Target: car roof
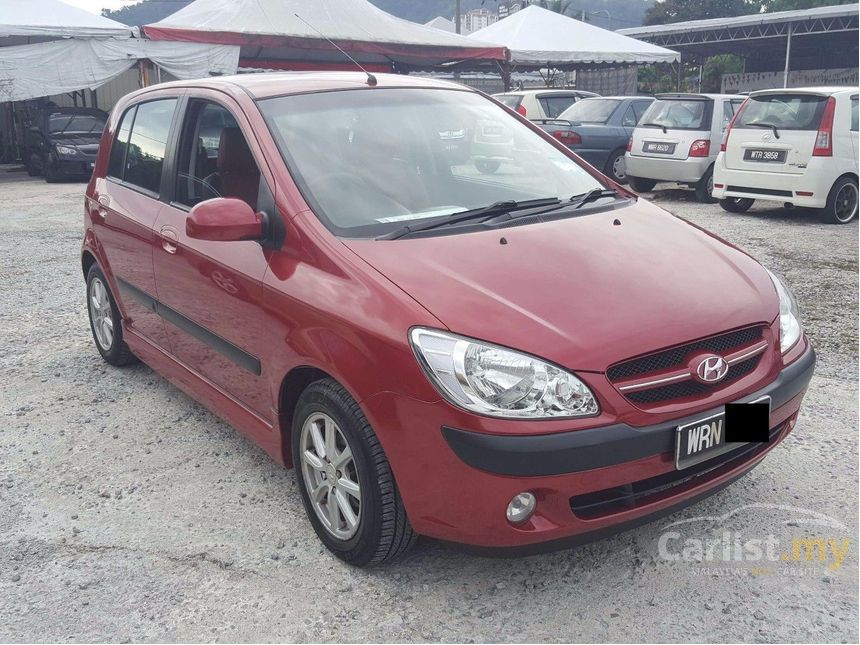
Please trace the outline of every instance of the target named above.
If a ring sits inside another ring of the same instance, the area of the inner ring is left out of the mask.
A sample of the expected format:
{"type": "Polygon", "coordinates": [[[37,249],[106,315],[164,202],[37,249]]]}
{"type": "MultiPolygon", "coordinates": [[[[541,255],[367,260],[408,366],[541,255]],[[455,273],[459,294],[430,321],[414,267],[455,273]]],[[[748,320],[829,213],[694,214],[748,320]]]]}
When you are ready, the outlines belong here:
{"type": "Polygon", "coordinates": [[[781,95],[792,94],[827,96],[844,93],[858,93],[858,87],[843,87],[819,87],[797,88],[777,88],[761,90],[750,92],[750,96],[770,95],[777,94],[781,95]]]}
{"type": "Polygon", "coordinates": [[[676,92],[672,93],[660,93],[655,95],[655,99],[667,100],[665,99],[671,100],[675,99],[680,100],[707,100],[741,98],[743,98],[736,94],[722,94],[700,93],[691,93],[676,92]]]}
{"type": "Polygon", "coordinates": [[[573,89],[543,88],[539,88],[535,89],[519,90],[499,93],[493,96],[512,96],[510,95],[523,96],[533,94],[573,94],[586,95],[589,97],[598,97],[599,95],[593,92],[583,90],[573,89]]]}
{"type": "MultiPolygon", "coordinates": [[[[260,99],[293,94],[339,90],[369,88],[368,77],[364,72],[259,72],[255,73],[242,74],[184,81],[176,81],[150,86],[135,93],[136,96],[152,91],[174,88],[198,88],[220,90],[230,92],[243,91],[256,99],[260,99]]],[[[465,91],[475,91],[461,84],[436,79],[398,74],[374,74],[378,88],[405,87],[415,87],[439,89],[453,89],[465,91]]]]}
{"type": "Polygon", "coordinates": [[[601,95],[599,96],[590,96],[583,99],[583,101],[597,99],[627,100],[654,100],[654,96],[640,95],[623,95],[613,96],[609,95],[605,96],[601,95]]]}

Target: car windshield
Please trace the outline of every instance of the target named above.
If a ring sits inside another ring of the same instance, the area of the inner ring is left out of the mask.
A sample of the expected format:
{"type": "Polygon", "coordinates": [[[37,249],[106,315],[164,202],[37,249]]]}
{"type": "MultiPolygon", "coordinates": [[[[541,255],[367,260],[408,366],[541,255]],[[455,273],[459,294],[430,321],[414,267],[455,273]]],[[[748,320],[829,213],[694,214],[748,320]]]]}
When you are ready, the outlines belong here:
{"type": "Polygon", "coordinates": [[[780,129],[803,130],[817,130],[827,99],[823,96],[778,94],[751,97],[734,127],[743,128],[747,127],[752,128],[763,126],[776,127],[780,129]]]}
{"type": "Polygon", "coordinates": [[[559,115],[559,119],[582,123],[595,123],[602,124],[607,122],[620,103],[620,100],[590,98],[579,101],[559,115]]]}
{"type": "Polygon", "coordinates": [[[710,129],[707,121],[709,101],[694,99],[690,100],[676,99],[662,99],[654,101],[643,116],[638,125],[643,126],[659,126],[671,129],[706,130],[710,129]]]}
{"type": "Polygon", "coordinates": [[[99,115],[87,114],[61,113],[52,113],[49,118],[49,132],[52,134],[82,134],[99,133],[104,129],[105,123],[105,118],[99,115]]]}
{"type": "Polygon", "coordinates": [[[553,198],[566,199],[604,186],[585,169],[495,103],[472,91],[436,89],[395,88],[366,90],[347,90],[287,96],[260,101],[260,108],[301,191],[318,216],[333,232],[346,237],[369,237],[383,235],[408,224],[503,202],[553,198]]]}

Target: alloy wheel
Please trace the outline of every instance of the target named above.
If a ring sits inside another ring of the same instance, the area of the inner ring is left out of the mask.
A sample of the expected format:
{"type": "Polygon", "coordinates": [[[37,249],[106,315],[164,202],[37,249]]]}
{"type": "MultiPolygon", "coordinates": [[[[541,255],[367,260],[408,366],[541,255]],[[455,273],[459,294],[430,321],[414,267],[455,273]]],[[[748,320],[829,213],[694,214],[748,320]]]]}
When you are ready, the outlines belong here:
{"type": "Polygon", "coordinates": [[[302,426],[300,443],[303,480],[311,505],[321,523],[330,534],[340,540],[347,540],[354,536],[359,527],[362,509],[362,494],[356,466],[351,449],[344,433],[331,417],[323,413],[310,414],[302,426]]]}
{"type": "Polygon", "coordinates": [[[845,183],[841,188],[837,194],[834,202],[835,216],[841,222],[847,222],[854,218],[857,213],[858,205],[858,187],[852,183],[845,183]]]}
{"type": "Polygon", "coordinates": [[[624,155],[618,155],[614,160],[612,166],[612,172],[616,180],[621,181],[626,180],[626,173],[625,160],[624,155]]]}
{"type": "Polygon", "coordinates": [[[102,350],[109,352],[113,344],[114,336],[114,330],[112,310],[107,290],[103,282],[98,278],[93,278],[90,287],[89,307],[94,334],[98,343],[102,350]]]}

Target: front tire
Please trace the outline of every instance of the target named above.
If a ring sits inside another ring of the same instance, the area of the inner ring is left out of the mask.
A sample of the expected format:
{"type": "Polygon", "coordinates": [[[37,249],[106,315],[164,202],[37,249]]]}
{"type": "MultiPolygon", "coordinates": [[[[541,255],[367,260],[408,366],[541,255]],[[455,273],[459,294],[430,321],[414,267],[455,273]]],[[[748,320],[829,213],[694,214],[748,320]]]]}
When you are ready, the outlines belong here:
{"type": "Polygon", "coordinates": [[[136,362],[137,359],[123,340],[122,322],[117,305],[102,270],[94,263],[87,273],[87,306],[92,334],[97,348],[103,359],[108,363],[115,366],[123,366],[136,362]]]}
{"type": "Polygon", "coordinates": [[[631,188],[638,193],[647,192],[651,191],[655,187],[657,182],[656,180],[634,177],[627,175],[627,179],[631,188]]]}
{"type": "Polygon", "coordinates": [[[713,165],[706,172],[704,176],[695,185],[695,193],[697,201],[708,204],[716,203],[718,200],[712,196],[713,190],[713,165]]]}
{"type": "Polygon", "coordinates": [[[389,464],[379,441],[358,405],[342,386],[331,378],[313,382],[301,395],[297,404],[292,427],[292,453],[294,457],[295,475],[308,518],[321,541],[339,558],[354,566],[371,566],[395,559],[405,553],[416,543],[417,537],[410,525],[389,464]]]}
{"type": "Polygon", "coordinates": [[[826,206],[820,213],[824,222],[835,224],[846,224],[850,222],[858,215],[858,186],[857,181],[849,177],[841,177],[833,186],[828,196],[826,206]]]}
{"type": "Polygon", "coordinates": [[[52,165],[50,158],[43,164],[43,172],[46,183],[59,183],[63,178],[63,177],[59,170],[55,169],[52,165]]]}
{"type": "Polygon", "coordinates": [[[720,206],[726,211],[732,213],[743,213],[749,210],[754,203],[755,200],[748,198],[726,198],[719,200],[720,206]]]}

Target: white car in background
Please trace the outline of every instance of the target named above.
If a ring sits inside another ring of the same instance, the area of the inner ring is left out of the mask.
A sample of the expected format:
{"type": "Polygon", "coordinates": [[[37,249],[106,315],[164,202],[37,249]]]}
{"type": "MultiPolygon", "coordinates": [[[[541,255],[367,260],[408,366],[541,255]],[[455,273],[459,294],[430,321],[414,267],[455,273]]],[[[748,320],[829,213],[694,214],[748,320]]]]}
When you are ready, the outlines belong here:
{"type": "Polygon", "coordinates": [[[724,132],[744,98],[736,95],[668,93],[659,94],[639,121],[628,144],[625,160],[627,179],[635,192],[650,192],[659,181],[677,182],[694,188],[697,200],[704,203],[716,202],[712,195],[714,164],[724,132]]]}
{"type": "Polygon", "coordinates": [[[520,114],[531,120],[554,119],[580,99],[600,96],[591,92],[576,90],[546,89],[528,90],[513,91],[493,95],[493,97],[520,114]]]}
{"type": "Polygon", "coordinates": [[[824,221],[845,224],[855,219],[858,210],[858,88],[793,88],[753,91],[727,130],[715,168],[713,193],[725,210],[736,213],[747,211],[755,200],[777,201],[789,206],[819,208],[824,221]]]}

